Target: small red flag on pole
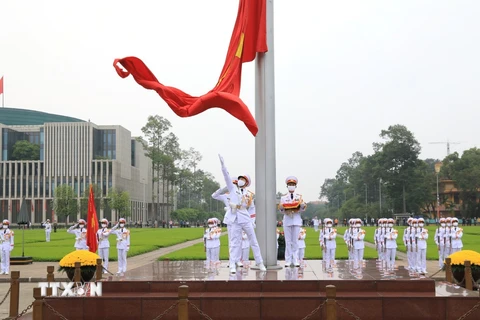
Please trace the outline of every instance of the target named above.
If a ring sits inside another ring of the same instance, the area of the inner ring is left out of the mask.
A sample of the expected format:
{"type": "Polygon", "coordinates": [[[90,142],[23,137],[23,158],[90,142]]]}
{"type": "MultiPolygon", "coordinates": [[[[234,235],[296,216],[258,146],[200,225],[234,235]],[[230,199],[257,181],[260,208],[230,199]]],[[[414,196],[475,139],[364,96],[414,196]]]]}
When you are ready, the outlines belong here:
{"type": "Polygon", "coordinates": [[[88,203],[87,226],[87,246],[89,247],[89,251],[94,253],[98,250],[98,245],[96,233],[98,229],[98,222],[95,204],[93,189],[92,185],[90,185],[89,199],[88,203]]]}

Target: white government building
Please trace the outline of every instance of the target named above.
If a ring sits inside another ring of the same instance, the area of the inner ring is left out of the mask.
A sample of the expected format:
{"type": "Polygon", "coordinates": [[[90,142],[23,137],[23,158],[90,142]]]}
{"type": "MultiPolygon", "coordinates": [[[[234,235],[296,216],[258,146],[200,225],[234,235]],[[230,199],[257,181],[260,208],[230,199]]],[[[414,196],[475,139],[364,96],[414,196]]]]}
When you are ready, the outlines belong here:
{"type": "MultiPolygon", "coordinates": [[[[16,108],[0,108],[0,219],[10,219],[12,224],[16,224],[22,200],[25,197],[30,212],[32,224],[38,224],[48,219],[62,223],[66,221],[66,217],[55,213],[52,208],[55,187],[64,184],[72,186],[79,199],[92,183],[101,190],[102,197],[108,197],[108,192],[112,187],[129,193],[131,201],[131,216],[126,219],[135,222],[139,221],[154,220],[151,215],[152,191],[152,169],[151,160],[145,156],[142,144],[132,137],[130,131],[118,125],[97,125],[91,122],[64,116],[16,108]],[[13,146],[18,140],[26,140],[40,146],[40,159],[31,161],[19,160],[12,160],[13,146]]],[[[112,222],[119,219],[114,210],[109,209],[108,204],[103,208],[96,207],[98,219],[105,218],[112,222]]],[[[79,213],[76,217],[68,217],[70,223],[81,217],[86,217],[86,212],[79,213]]]]}

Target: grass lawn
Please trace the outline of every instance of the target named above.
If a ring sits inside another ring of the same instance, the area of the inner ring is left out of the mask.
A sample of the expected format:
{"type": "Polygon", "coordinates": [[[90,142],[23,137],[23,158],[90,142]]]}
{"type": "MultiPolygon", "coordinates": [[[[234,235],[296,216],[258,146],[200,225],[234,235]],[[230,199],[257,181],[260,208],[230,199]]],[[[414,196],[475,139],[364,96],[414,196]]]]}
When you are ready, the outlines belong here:
{"type": "MultiPolygon", "coordinates": [[[[160,257],[159,260],[205,260],[205,255],[203,243],[201,243],[160,257]]],[[[307,228],[306,246],[305,259],[322,259],[322,252],[318,242],[319,233],[315,232],[313,228],[307,228]]],[[[462,227],[464,231],[464,235],[462,239],[465,250],[472,250],[480,252],[480,227],[471,226],[469,227],[462,227]]],[[[437,248],[434,241],[436,226],[428,226],[429,234],[429,238],[427,242],[427,259],[432,260],[438,259],[438,255],[437,248]]],[[[347,247],[343,240],[343,234],[347,227],[339,227],[337,230],[339,234],[337,237],[337,242],[336,259],[348,259],[348,254],[347,247]]],[[[221,237],[220,260],[228,260],[228,240],[226,235],[221,237]]],[[[403,244],[403,234],[405,227],[396,227],[399,232],[399,237],[397,240],[398,246],[397,251],[406,252],[406,248],[403,244]]],[[[365,241],[374,243],[373,239],[374,235],[375,227],[365,227],[366,233],[365,241]]],[[[377,252],[372,248],[366,247],[364,253],[365,259],[373,259],[377,257],[377,252]]],[[[253,256],[250,251],[250,259],[253,260],[253,256]]]]}
{"type": "MultiPolygon", "coordinates": [[[[131,231],[131,246],[128,255],[130,257],[155,250],[159,248],[166,247],[191,240],[198,239],[203,236],[203,228],[172,228],[174,229],[152,228],[134,228],[129,230],[131,231]]],[[[51,232],[51,242],[45,242],[45,233],[43,229],[24,230],[25,238],[25,256],[32,256],[34,261],[58,261],[65,255],[74,250],[74,235],[66,232],[66,229],[58,229],[56,233],[51,232]]],[[[14,229],[15,235],[15,247],[11,254],[12,257],[22,255],[22,230],[18,229],[14,229]]],[[[110,243],[110,261],[117,261],[116,236],[112,235],[109,237],[110,243]]]]}

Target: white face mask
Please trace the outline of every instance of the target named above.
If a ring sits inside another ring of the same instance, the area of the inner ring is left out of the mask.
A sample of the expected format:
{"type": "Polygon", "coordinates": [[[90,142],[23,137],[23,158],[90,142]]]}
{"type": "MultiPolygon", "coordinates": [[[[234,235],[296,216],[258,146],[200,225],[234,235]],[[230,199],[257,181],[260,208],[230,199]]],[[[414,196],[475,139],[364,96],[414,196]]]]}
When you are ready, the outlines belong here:
{"type": "Polygon", "coordinates": [[[207,225],[210,227],[208,228],[213,228],[215,226],[212,224],[207,225]]]}
{"type": "Polygon", "coordinates": [[[7,229],[8,227],[8,225],[3,225],[3,229],[7,229]]]}
{"type": "Polygon", "coordinates": [[[124,223],[122,223],[120,224],[118,225],[123,228],[125,224],[124,223]]]}
{"type": "Polygon", "coordinates": [[[453,225],[451,223],[447,223],[447,226],[451,227],[449,226],[453,225]]]}
{"type": "Polygon", "coordinates": [[[328,228],[331,228],[332,226],[332,224],[326,224],[327,229],[328,228]]]}
{"type": "Polygon", "coordinates": [[[455,226],[458,226],[458,222],[454,222],[453,225],[453,226],[457,227],[455,226]]]}
{"type": "Polygon", "coordinates": [[[107,227],[107,224],[102,224],[102,226],[103,228],[107,227]]]}
{"type": "Polygon", "coordinates": [[[237,182],[238,187],[243,187],[245,185],[245,181],[243,180],[238,180],[238,184],[237,182]]]}
{"type": "Polygon", "coordinates": [[[84,224],[80,224],[79,227],[79,228],[83,228],[84,226],[84,224]]]}
{"type": "Polygon", "coordinates": [[[294,192],[296,188],[296,186],[287,186],[288,191],[290,192],[294,192]]]}
{"type": "Polygon", "coordinates": [[[389,223],[388,226],[388,227],[392,228],[393,227],[393,223],[389,223]]]}
{"type": "Polygon", "coordinates": [[[360,228],[361,226],[361,224],[356,224],[355,226],[356,228],[360,228]]]}
{"type": "Polygon", "coordinates": [[[419,227],[423,227],[424,225],[424,223],[420,223],[419,226],[419,227]]]}
{"type": "Polygon", "coordinates": [[[414,227],[418,227],[418,223],[414,223],[413,225],[414,227]]]}
{"type": "Polygon", "coordinates": [[[441,223],[441,227],[445,227],[445,223],[441,223]]]}

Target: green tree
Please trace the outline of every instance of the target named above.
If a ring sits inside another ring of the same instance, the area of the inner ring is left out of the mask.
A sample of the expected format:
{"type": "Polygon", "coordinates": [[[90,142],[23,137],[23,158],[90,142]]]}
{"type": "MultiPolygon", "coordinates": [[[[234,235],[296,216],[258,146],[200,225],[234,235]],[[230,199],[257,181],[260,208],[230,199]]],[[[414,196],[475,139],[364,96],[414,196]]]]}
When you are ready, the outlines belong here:
{"type": "Polygon", "coordinates": [[[40,158],[40,146],[36,144],[30,143],[29,141],[25,140],[19,140],[14,144],[13,149],[11,160],[39,160],[40,158]]]}
{"type": "Polygon", "coordinates": [[[119,217],[127,217],[131,215],[131,211],[130,198],[129,193],[125,191],[121,191],[114,188],[113,188],[109,190],[108,198],[108,202],[111,209],[116,211],[117,212],[119,217]]]}
{"type": "MultiPolygon", "coordinates": [[[[53,207],[54,210],[57,215],[62,215],[66,217],[72,215],[76,215],[78,211],[78,200],[75,193],[73,188],[67,184],[63,184],[56,187],[54,192],[53,207]]],[[[64,223],[67,224],[67,222],[64,223]]]]}

